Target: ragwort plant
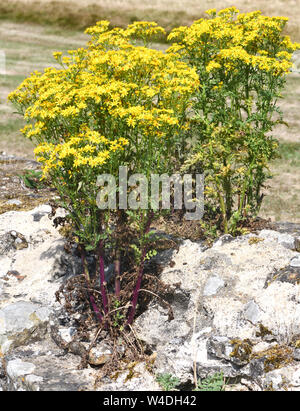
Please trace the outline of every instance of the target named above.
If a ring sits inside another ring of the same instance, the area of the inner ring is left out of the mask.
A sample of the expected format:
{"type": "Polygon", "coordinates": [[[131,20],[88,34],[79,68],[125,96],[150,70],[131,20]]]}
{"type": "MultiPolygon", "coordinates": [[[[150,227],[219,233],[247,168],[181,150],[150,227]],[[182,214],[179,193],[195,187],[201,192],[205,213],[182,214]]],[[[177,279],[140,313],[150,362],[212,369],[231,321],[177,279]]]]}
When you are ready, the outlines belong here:
{"type": "Polygon", "coordinates": [[[23,131],[24,135],[38,143],[34,151],[38,161],[42,164],[44,178],[49,178],[58,191],[60,198],[60,205],[68,212],[68,216],[74,227],[81,254],[91,305],[100,322],[108,324],[110,310],[115,313],[111,323],[120,326],[124,318],[129,325],[133,322],[143,275],[145,259],[149,258],[150,225],[159,212],[146,207],[127,211],[119,208],[118,197],[115,205],[106,209],[99,209],[96,199],[100,188],[97,184],[97,176],[105,174],[113,176],[118,186],[119,166],[127,167],[129,173],[141,173],[149,179],[151,173],[170,174],[179,164],[178,160],[187,108],[191,105],[191,96],[200,83],[195,69],[178,60],[176,55],[147,48],[148,38],[165,31],[154,23],[142,22],[133,23],[126,29],[110,29],[108,21],[101,21],[85,31],[92,37],[87,47],[69,51],[67,57],[56,51],[53,55],[62,68],[47,68],[43,73],[35,72],[8,96],[28,122],[23,131]],[[130,251],[134,252],[136,268],[136,283],[128,313],[121,313],[120,300],[122,264],[130,251]],[[87,261],[87,252],[93,252],[97,254],[102,306],[97,305],[93,293],[87,261]],[[109,295],[104,271],[106,250],[113,250],[115,275],[114,296],[109,295]],[[143,46],[136,45],[136,39],[143,40],[143,46]]]}
{"type": "Polygon", "coordinates": [[[290,71],[292,54],[300,45],[292,42],[288,36],[283,36],[282,32],[288,19],[283,17],[267,17],[262,15],[260,11],[241,13],[234,6],[217,13],[215,9],[207,11],[209,18],[196,21],[189,27],[179,27],[174,29],[167,38],[174,43],[166,52],[177,53],[181,59],[197,69],[201,82],[190,115],[191,127],[189,131],[195,143],[194,148],[186,160],[184,170],[193,168],[206,174],[206,209],[221,213],[222,226],[224,233],[235,233],[239,222],[244,217],[257,215],[263,198],[262,189],[266,180],[270,177],[269,166],[270,161],[277,156],[277,142],[270,133],[275,125],[283,121],[277,102],[286,80],[286,75],[290,71]]]}
{"type": "MultiPolygon", "coordinates": [[[[152,210],[150,203],[131,211],[118,206],[121,198],[117,192],[116,202],[105,209],[99,209],[96,199],[100,188],[97,179],[99,175],[112,175],[118,188],[120,166],[127,167],[128,174],[142,174],[149,182],[151,174],[172,174],[180,169],[205,173],[205,204],[208,215],[221,215],[221,227],[224,232],[236,233],[240,220],[258,212],[262,199],[262,189],[269,174],[268,164],[277,154],[277,142],[270,134],[275,124],[283,120],[277,104],[286,76],[290,69],[292,52],[300,46],[281,34],[287,19],[280,17],[264,17],[259,11],[245,14],[232,7],[219,12],[208,10],[209,19],[200,19],[189,27],[180,27],[173,30],[167,39],[174,42],[166,53],[149,48],[148,43],[152,36],[164,34],[164,29],[151,22],[136,22],[123,29],[118,28],[110,29],[108,21],[102,21],[85,31],[92,37],[86,47],[69,51],[68,57],[59,52],[53,53],[61,68],[47,68],[43,73],[35,72],[8,96],[28,122],[23,131],[24,135],[36,142],[35,155],[42,165],[44,178],[49,178],[58,191],[61,205],[66,209],[74,228],[82,259],[91,305],[101,324],[131,324],[134,318],[146,260],[151,257],[151,224],[162,210],[152,210]],[[127,262],[132,260],[134,255],[135,280],[129,309],[121,305],[122,273],[127,262]],[[87,261],[88,251],[97,254],[102,305],[97,305],[93,292],[87,261]],[[114,254],[114,279],[113,296],[108,290],[104,270],[108,255],[114,254]]],[[[136,195],[133,187],[129,187],[127,195],[136,195]]]]}

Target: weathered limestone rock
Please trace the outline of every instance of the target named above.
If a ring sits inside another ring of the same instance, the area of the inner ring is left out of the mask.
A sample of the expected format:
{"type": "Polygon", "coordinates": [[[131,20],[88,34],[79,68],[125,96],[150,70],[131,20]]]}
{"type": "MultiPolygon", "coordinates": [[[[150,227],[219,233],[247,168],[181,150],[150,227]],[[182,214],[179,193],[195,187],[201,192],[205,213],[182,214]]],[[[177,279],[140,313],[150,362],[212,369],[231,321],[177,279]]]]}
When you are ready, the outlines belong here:
{"type": "MultiPolygon", "coordinates": [[[[163,267],[160,278],[171,290],[167,298],[174,315],[173,320],[167,306],[154,299],[146,311],[137,318],[133,326],[138,337],[156,356],[152,374],[143,363],[128,364],[128,370],[117,375],[115,379],[105,378],[96,386],[97,367],[102,367],[111,357],[113,351],[107,340],[97,341],[87,357],[89,364],[82,371],[78,369],[81,353],[86,353],[91,343],[72,340],[78,337],[75,318],[63,315],[62,308],[55,300],[55,293],[67,277],[81,274],[82,269],[80,259],[73,254],[65,252],[65,241],[48,217],[50,206],[40,206],[28,212],[10,212],[0,215],[0,347],[4,360],[0,367],[0,390],[50,391],[105,390],[148,391],[161,390],[155,379],[155,373],[170,373],[180,379],[182,384],[193,383],[195,373],[200,379],[221,371],[225,377],[239,378],[234,390],[300,390],[299,357],[300,326],[299,243],[300,229],[281,225],[277,230],[263,230],[257,235],[252,234],[234,238],[228,235],[220,237],[210,249],[199,242],[183,241],[177,250],[167,250],[154,257],[163,267]],[[288,361],[280,357],[285,350],[289,356],[288,361]]],[[[111,265],[105,268],[107,278],[111,277],[113,270],[111,265]]]]}
{"type": "Polygon", "coordinates": [[[5,371],[7,382],[6,391],[91,391],[95,390],[94,384],[98,372],[90,368],[79,369],[80,357],[65,352],[59,348],[49,339],[47,338],[42,341],[37,342],[18,348],[6,356],[6,366],[5,371]]]}
{"type": "MultiPolygon", "coordinates": [[[[78,274],[82,271],[81,264],[79,258],[67,253],[64,249],[65,240],[59,233],[48,216],[51,210],[51,206],[41,205],[32,210],[19,212],[11,211],[0,215],[0,286],[2,290],[0,297],[0,308],[8,304],[22,300],[36,302],[47,307],[55,304],[55,293],[59,287],[61,277],[78,274]],[[14,273],[17,275],[8,275],[14,273]]],[[[63,215],[63,211],[58,209],[58,215],[63,215]]]]}
{"type": "Polygon", "coordinates": [[[24,301],[20,301],[6,306],[0,310],[0,350],[2,354],[7,352],[8,350],[38,339],[42,339],[47,330],[47,326],[51,310],[46,307],[42,307],[36,304],[24,301]]]}
{"type": "Polygon", "coordinates": [[[260,238],[264,238],[266,242],[278,242],[278,244],[280,244],[284,247],[290,249],[295,249],[295,239],[292,235],[284,233],[280,233],[276,231],[270,230],[262,230],[259,235],[260,238]]]}
{"type": "Polygon", "coordinates": [[[108,381],[103,383],[97,387],[97,391],[136,391],[161,391],[162,389],[156,381],[154,376],[147,370],[145,364],[141,363],[133,363],[128,365],[128,370],[122,373],[117,377],[115,381],[108,379],[108,381]]]}
{"type": "Polygon", "coordinates": [[[264,390],[277,391],[300,391],[300,368],[298,364],[293,366],[285,367],[271,371],[265,374],[263,378],[263,386],[264,390]]]}
{"type": "Polygon", "coordinates": [[[167,310],[155,302],[135,322],[139,337],[148,344],[151,349],[157,352],[156,371],[162,373],[171,373],[185,381],[193,381],[194,369],[201,378],[219,371],[229,377],[241,377],[263,388],[262,378],[265,372],[265,357],[260,357],[260,353],[276,344],[290,344],[294,336],[300,333],[300,291],[299,284],[276,280],[276,272],[290,264],[299,254],[294,249],[294,236],[265,229],[258,236],[248,235],[236,238],[226,237],[216,241],[210,249],[206,249],[199,244],[183,243],[178,252],[174,252],[171,258],[172,266],[166,266],[161,275],[161,280],[170,286],[175,288],[178,295],[185,296],[184,303],[175,305],[173,301],[169,301],[174,309],[174,320],[169,320],[167,310]],[[189,246],[192,257],[187,265],[183,265],[183,261],[187,259],[189,246]],[[271,276],[272,280],[266,286],[266,280],[271,276]]]}

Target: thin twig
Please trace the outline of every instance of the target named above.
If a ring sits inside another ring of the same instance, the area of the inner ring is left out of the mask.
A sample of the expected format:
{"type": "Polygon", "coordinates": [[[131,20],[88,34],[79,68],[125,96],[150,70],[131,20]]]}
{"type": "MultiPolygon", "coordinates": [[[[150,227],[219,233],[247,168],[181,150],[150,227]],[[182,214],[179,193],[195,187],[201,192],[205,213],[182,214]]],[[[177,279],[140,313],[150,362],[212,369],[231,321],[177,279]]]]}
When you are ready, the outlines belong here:
{"type": "Polygon", "coordinates": [[[196,326],[196,321],[198,309],[197,310],[199,294],[195,301],[195,308],[193,324],[193,333],[192,340],[194,337],[193,346],[193,371],[194,383],[196,390],[198,386],[197,374],[196,363],[197,350],[196,347],[196,342],[194,336],[195,336],[196,326]]]}
{"type": "Polygon", "coordinates": [[[136,348],[132,342],[127,338],[126,334],[122,331],[121,332],[127,343],[133,347],[134,351],[138,352],[137,351],[136,348]]]}
{"type": "Polygon", "coordinates": [[[131,327],[133,326],[129,324],[127,325],[131,328],[130,329],[132,332],[138,344],[141,351],[142,356],[144,356],[144,351],[142,345],[141,345],[139,340],[135,332],[133,327],[131,327]]]}
{"type": "MultiPolygon", "coordinates": [[[[127,323],[132,324],[136,310],[137,302],[140,289],[142,281],[144,270],[145,259],[147,252],[147,248],[145,244],[144,247],[142,251],[138,273],[138,276],[135,288],[134,288],[131,306],[130,313],[129,311],[127,323]]],[[[144,229],[144,233],[142,234],[146,235],[149,232],[154,213],[152,210],[148,216],[148,217],[145,228],[144,229]]]]}
{"type": "Polygon", "coordinates": [[[102,329],[102,324],[98,329],[93,340],[90,345],[87,351],[87,355],[89,354],[97,339],[102,329]]]}
{"type": "Polygon", "coordinates": [[[116,311],[119,311],[126,308],[127,309],[128,309],[130,305],[129,301],[127,304],[121,307],[116,308],[108,312],[105,316],[105,317],[110,315],[112,313],[116,311]]]}

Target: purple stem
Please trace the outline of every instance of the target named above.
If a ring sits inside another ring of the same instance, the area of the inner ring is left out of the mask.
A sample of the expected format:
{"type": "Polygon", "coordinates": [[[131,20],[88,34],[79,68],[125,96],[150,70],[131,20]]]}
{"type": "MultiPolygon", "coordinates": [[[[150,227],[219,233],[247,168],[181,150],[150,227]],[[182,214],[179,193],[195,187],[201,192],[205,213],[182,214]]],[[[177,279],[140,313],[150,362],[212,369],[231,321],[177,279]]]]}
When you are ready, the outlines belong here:
{"type": "MultiPolygon", "coordinates": [[[[138,274],[138,277],[136,285],[133,294],[130,313],[129,313],[127,322],[128,324],[132,324],[134,317],[135,314],[138,297],[141,286],[142,278],[143,276],[145,259],[147,251],[146,246],[145,246],[142,253],[141,258],[138,274]]],[[[150,212],[146,226],[145,225],[144,235],[148,233],[150,229],[151,222],[153,217],[153,212],[150,212]]]]}
{"type": "Polygon", "coordinates": [[[115,281],[115,296],[116,296],[118,300],[120,296],[120,252],[118,249],[116,252],[116,257],[114,263],[115,281]]]}
{"type": "Polygon", "coordinates": [[[98,319],[101,324],[102,320],[102,316],[98,307],[96,304],[94,297],[89,291],[90,282],[90,278],[88,270],[88,268],[85,256],[85,252],[83,249],[81,252],[81,258],[84,271],[85,278],[87,287],[87,291],[92,308],[98,319]]]}
{"type": "Polygon", "coordinates": [[[106,315],[108,311],[108,301],[106,292],[105,287],[106,285],[104,267],[104,261],[103,244],[103,240],[101,240],[99,244],[99,258],[100,278],[100,287],[103,305],[104,311],[106,315]]]}

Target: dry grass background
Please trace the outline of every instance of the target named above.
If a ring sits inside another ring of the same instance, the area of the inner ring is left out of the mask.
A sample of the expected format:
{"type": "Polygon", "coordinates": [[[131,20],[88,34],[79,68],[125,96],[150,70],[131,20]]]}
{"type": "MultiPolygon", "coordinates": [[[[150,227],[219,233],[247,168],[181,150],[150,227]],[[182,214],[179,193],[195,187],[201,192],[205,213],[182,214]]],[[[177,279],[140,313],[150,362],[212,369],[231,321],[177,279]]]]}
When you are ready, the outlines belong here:
{"type": "Polygon", "coordinates": [[[136,20],[155,20],[169,31],[177,25],[189,24],[196,19],[202,17],[207,9],[214,8],[220,9],[234,5],[242,11],[260,10],[264,13],[270,15],[283,15],[291,18],[288,30],[294,37],[300,37],[299,12],[300,0],[200,0],[87,0],[1,0],[0,7],[0,18],[9,18],[18,21],[25,21],[46,24],[52,24],[81,29],[90,25],[101,19],[109,19],[113,25],[124,26],[136,20]]]}
{"type": "MultiPolygon", "coordinates": [[[[266,15],[282,15],[290,18],[287,31],[294,41],[300,41],[300,0],[194,0],[145,0],[143,2],[136,0],[20,0],[0,0],[0,49],[6,53],[6,75],[0,75],[0,151],[33,159],[33,144],[22,137],[19,130],[23,125],[23,120],[14,114],[12,106],[6,102],[6,95],[34,70],[41,70],[46,67],[53,66],[52,52],[56,50],[65,51],[83,46],[87,38],[81,30],[101,19],[109,19],[113,25],[124,26],[136,20],[155,20],[169,31],[173,26],[189,24],[204,15],[205,10],[212,8],[219,9],[234,5],[242,11],[251,11],[259,9],[266,15]]],[[[293,73],[289,76],[281,106],[290,128],[280,126],[275,129],[274,136],[280,140],[281,158],[273,162],[271,167],[274,177],[270,182],[260,215],[279,221],[300,222],[300,118],[299,114],[300,92],[300,74],[293,73]]]]}

